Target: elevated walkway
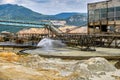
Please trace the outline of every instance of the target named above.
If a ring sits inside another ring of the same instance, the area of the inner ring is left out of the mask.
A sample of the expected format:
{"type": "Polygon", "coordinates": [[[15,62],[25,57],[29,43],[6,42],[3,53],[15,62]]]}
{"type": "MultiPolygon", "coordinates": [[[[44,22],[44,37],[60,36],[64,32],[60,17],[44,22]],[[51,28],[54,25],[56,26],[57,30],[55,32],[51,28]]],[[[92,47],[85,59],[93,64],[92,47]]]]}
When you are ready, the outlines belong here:
{"type": "Polygon", "coordinates": [[[13,20],[0,20],[0,25],[4,25],[13,26],[26,27],[38,28],[45,27],[52,32],[56,34],[60,33],[59,34],[63,32],[61,31],[50,22],[48,21],[43,22],[45,21],[38,21],[40,22],[36,21],[37,22],[33,21],[27,21],[13,20]]]}
{"type": "Polygon", "coordinates": [[[46,25],[48,25],[51,23],[47,22],[40,22],[42,21],[38,22],[31,21],[31,22],[26,21],[22,21],[12,20],[0,20],[0,25],[4,25],[13,26],[26,27],[38,28],[43,27],[46,25]]]}

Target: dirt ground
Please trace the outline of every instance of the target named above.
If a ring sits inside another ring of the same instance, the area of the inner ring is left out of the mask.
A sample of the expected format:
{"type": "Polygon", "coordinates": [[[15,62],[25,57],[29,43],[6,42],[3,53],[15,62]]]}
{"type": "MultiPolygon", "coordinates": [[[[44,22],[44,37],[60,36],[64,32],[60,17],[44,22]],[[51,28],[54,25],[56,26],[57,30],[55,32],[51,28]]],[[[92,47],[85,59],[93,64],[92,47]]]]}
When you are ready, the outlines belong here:
{"type": "MultiPolygon", "coordinates": [[[[115,67],[105,60],[100,58],[91,59],[87,60],[64,60],[57,58],[44,58],[37,55],[17,55],[16,53],[22,49],[17,49],[13,50],[12,48],[7,48],[4,50],[0,49],[0,80],[107,80],[108,78],[111,80],[120,80],[120,70],[116,69],[115,67]],[[89,66],[89,68],[86,67],[89,66]],[[105,65],[104,63],[105,61],[105,65]],[[100,66],[102,67],[99,67],[100,66]],[[100,72],[97,72],[98,71],[100,72]],[[105,71],[107,72],[104,72],[105,71]],[[88,78],[90,79],[87,79],[88,78]]],[[[60,53],[58,51],[58,54],[54,53],[50,53],[52,54],[61,55],[68,56],[66,55],[77,56],[88,56],[88,55],[92,56],[96,56],[96,55],[100,56],[105,55],[105,56],[109,55],[113,56],[115,55],[119,56],[120,54],[120,50],[118,49],[100,48],[96,48],[97,51],[95,52],[87,52],[81,51],[78,49],[75,48],[70,50],[72,51],[60,53]]]]}

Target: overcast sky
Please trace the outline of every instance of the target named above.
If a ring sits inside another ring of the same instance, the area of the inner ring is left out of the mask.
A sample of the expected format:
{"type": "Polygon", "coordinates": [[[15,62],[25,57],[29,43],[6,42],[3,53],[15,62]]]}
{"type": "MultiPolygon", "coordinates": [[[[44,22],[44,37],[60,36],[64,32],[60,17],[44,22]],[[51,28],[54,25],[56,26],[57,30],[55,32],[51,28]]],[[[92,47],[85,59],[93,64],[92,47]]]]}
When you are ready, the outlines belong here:
{"type": "Polygon", "coordinates": [[[42,13],[43,14],[47,14],[51,15],[52,14],[57,14],[63,12],[87,12],[87,3],[89,3],[101,1],[106,1],[104,0],[0,0],[0,4],[8,4],[8,3],[12,4],[16,4],[24,6],[36,12],[42,13]]]}

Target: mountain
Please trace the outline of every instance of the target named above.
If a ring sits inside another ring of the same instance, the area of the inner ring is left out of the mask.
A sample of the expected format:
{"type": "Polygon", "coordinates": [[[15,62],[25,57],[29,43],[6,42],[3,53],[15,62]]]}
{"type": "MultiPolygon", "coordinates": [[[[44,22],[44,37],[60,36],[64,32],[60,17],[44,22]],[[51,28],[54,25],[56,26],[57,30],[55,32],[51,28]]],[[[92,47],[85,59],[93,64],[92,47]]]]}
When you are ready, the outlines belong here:
{"type": "Polygon", "coordinates": [[[66,19],[67,24],[70,25],[80,26],[84,26],[87,25],[87,14],[86,13],[82,13],[80,14],[74,15],[66,19]]]}
{"type": "MultiPolygon", "coordinates": [[[[46,15],[39,13],[33,11],[25,7],[13,4],[3,4],[5,5],[0,5],[0,19],[9,20],[22,20],[26,21],[24,20],[29,21],[27,20],[31,21],[35,21],[46,20],[64,20],[66,21],[68,25],[74,25],[79,26],[84,24],[82,23],[86,23],[87,14],[85,13],[73,13],[75,12],[67,13],[62,13],[54,15],[46,15]]],[[[22,29],[22,28],[10,26],[8,26],[10,28],[7,28],[7,26],[5,26],[0,25],[0,31],[6,30],[9,31],[16,32],[21,29],[22,29]]]]}
{"type": "Polygon", "coordinates": [[[72,16],[79,14],[80,13],[74,13],[70,12],[72,13],[62,13],[54,15],[55,18],[58,19],[66,19],[72,16]]]}
{"type": "Polygon", "coordinates": [[[60,20],[65,20],[67,23],[67,25],[73,25],[77,26],[86,25],[87,23],[87,13],[62,13],[54,15],[54,18],[60,20]]]}
{"type": "Polygon", "coordinates": [[[3,19],[8,19],[21,20],[36,20],[40,19],[44,17],[46,17],[46,16],[36,12],[34,12],[31,10],[22,6],[15,5],[9,4],[3,4],[5,5],[0,5],[0,18],[3,19]]]}

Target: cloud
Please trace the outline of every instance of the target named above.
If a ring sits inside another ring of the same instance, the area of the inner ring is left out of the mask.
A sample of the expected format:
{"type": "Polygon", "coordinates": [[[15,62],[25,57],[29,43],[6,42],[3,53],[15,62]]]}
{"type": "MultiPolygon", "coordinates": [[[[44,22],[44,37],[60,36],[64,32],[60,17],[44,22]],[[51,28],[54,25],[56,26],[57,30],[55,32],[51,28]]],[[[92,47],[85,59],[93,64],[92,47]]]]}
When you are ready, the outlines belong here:
{"type": "Polygon", "coordinates": [[[51,1],[49,0],[35,0],[35,2],[42,3],[49,3],[51,1]]]}
{"type": "Polygon", "coordinates": [[[22,0],[1,0],[0,3],[1,4],[17,4],[19,5],[25,2],[22,0]]]}
{"type": "Polygon", "coordinates": [[[5,4],[10,3],[11,4],[15,4],[16,0],[1,0],[1,4],[5,4]]]}
{"type": "Polygon", "coordinates": [[[16,1],[14,0],[3,0],[4,3],[14,3],[16,1]]]}
{"type": "Polygon", "coordinates": [[[106,1],[104,0],[2,0],[0,3],[3,4],[8,3],[12,4],[16,4],[24,6],[33,10],[34,11],[45,14],[55,14],[63,12],[87,12],[87,3],[95,2],[100,1],[106,1]]]}

